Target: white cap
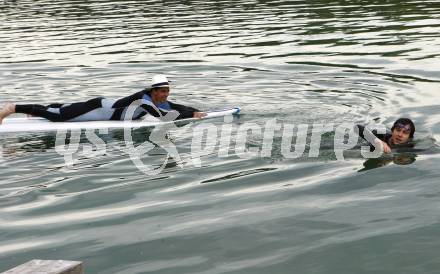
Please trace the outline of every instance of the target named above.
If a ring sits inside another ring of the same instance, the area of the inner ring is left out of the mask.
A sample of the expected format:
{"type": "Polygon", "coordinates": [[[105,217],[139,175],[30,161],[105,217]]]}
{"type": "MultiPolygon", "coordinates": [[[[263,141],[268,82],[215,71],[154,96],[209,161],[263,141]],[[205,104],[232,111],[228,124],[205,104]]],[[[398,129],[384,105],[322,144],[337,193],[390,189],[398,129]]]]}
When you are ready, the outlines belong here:
{"type": "Polygon", "coordinates": [[[164,75],[154,75],[152,78],[151,86],[152,88],[163,87],[169,87],[169,82],[166,76],[164,75]]]}

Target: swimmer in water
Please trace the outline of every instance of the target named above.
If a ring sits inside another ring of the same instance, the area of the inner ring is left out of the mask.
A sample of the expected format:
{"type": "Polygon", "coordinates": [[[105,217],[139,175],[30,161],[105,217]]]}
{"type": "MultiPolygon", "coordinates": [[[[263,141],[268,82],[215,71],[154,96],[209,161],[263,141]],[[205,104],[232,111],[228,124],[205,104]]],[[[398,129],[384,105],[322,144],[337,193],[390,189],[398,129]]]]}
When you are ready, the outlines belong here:
{"type": "MultiPolygon", "coordinates": [[[[374,130],[372,132],[376,138],[373,143],[379,144],[380,141],[383,146],[383,151],[386,153],[391,153],[391,149],[397,147],[412,147],[413,145],[411,142],[414,136],[415,130],[415,126],[412,120],[405,118],[398,118],[394,123],[391,129],[391,133],[379,134],[374,130]]],[[[355,129],[362,138],[366,140],[364,133],[365,127],[360,125],[356,125],[355,129]]]]}

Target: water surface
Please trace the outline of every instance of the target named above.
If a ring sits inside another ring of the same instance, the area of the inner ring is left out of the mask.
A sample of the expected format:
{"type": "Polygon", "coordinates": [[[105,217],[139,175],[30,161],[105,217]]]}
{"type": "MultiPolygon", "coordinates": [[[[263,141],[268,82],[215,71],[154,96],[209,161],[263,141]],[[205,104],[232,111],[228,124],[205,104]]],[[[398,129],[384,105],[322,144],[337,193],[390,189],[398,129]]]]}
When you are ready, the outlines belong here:
{"type": "MultiPolygon", "coordinates": [[[[229,157],[219,157],[217,151],[202,157],[200,168],[191,164],[191,131],[170,133],[186,164],[181,168],[171,162],[161,174],[147,176],[139,170],[124,150],[123,133],[117,130],[99,135],[106,143],[106,154],[79,153],[72,166],[66,166],[63,156],[57,153],[55,133],[1,135],[2,157],[0,163],[0,271],[5,270],[34,258],[79,260],[84,262],[88,273],[421,273],[438,273],[440,187],[438,183],[440,156],[436,141],[440,138],[439,86],[440,6],[437,1],[211,1],[5,1],[0,4],[0,37],[2,46],[0,58],[0,101],[44,103],[79,101],[98,96],[120,97],[143,89],[155,73],[167,74],[173,82],[171,100],[206,110],[240,105],[244,112],[231,123],[235,128],[248,122],[263,126],[268,120],[276,118],[278,123],[311,124],[369,123],[375,121],[390,126],[397,117],[409,116],[417,123],[417,150],[368,162],[353,150],[342,162],[332,155],[331,135],[325,135],[320,156],[287,159],[280,153],[281,135],[275,137],[270,157],[240,158],[231,148],[229,157]]],[[[163,150],[157,148],[143,158],[144,163],[159,166],[167,156],[163,150]]],[[[256,131],[248,137],[247,147],[261,147],[263,136],[256,131]]],[[[137,130],[135,144],[141,144],[150,131],[137,130]]],[[[218,119],[211,122],[220,129],[223,120],[218,119]]],[[[89,141],[83,136],[82,149],[89,141]]]]}

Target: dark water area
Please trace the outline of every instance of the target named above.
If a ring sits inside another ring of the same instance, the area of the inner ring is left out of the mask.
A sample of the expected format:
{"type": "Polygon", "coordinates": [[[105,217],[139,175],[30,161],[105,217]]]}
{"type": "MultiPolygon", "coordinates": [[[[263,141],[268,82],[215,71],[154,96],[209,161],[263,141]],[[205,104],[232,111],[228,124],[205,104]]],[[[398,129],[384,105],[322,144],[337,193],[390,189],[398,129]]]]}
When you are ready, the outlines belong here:
{"type": "MultiPolygon", "coordinates": [[[[171,159],[160,174],[145,175],[127,153],[122,129],[97,134],[105,143],[105,153],[89,150],[90,141],[83,133],[78,152],[69,166],[60,152],[55,133],[0,134],[0,272],[35,258],[77,260],[85,262],[86,273],[388,273],[439,273],[440,189],[439,182],[440,88],[440,3],[436,1],[125,1],[0,1],[0,105],[6,102],[47,103],[80,101],[99,96],[118,98],[142,90],[154,74],[166,74],[172,81],[170,100],[206,110],[240,106],[243,112],[230,122],[233,137],[238,135],[236,128],[250,123],[263,130],[274,118],[278,124],[331,125],[379,123],[389,128],[398,117],[410,117],[416,123],[415,148],[407,150],[394,150],[390,155],[368,160],[360,154],[360,145],[344,153],[345,159],[338,159],[334,152],[334,133],[323,134],[319,154],[311,157],[308,145],[303,156],[292,159],[283,156],[283,132],[276,132],[269,155],[263,155],[264,130],[250,131],[245,146],[249,149],[260,149],[257,154],[239,155],[233,142],[225,156],[220,143],[205,143],[217,148],[200,159],[200,165],[196,165],[191,150],[197,126],[207,125],[208,121],[172,129],[169,136],[182,156],[182,167],[171,159]]],[[[143,156],[143,164],[159,167],[168,155],[158,146],[143,156]]],[[[152,129],[133,130],[133,140],[136,146],[143,144],[152,129]]],[[[219,129],[226,124],[219,118],[208,122],[219,129]]]]}

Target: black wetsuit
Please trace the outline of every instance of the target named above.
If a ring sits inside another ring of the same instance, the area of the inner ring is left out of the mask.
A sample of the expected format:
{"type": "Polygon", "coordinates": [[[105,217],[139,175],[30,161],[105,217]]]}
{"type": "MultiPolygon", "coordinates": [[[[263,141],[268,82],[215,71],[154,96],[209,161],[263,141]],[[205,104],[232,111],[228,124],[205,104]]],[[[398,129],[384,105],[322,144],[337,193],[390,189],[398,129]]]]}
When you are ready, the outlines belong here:
{"type": "MultiPolygon", "coordinates": [[[[409,147],[414,147],[414,144],[411,142],[409,142],[402,144],[397,145],[391,142],[391,139],[392,135],[388,130],[386,133],[382,134],[377,133],[377,130],[372,130],[371,133],[373,133],[377,138],[386,143],[391,147],[389,148],[409,147]]],[[[356,125],[355,127],[355,131],[357,132],[359,136],[368,142],[368,140],[366,139],[364,134],[365,126],[360,125],[356,125]]],[[[373,152],[374,148],[373,144],[370,144],[370,150],[373,152]]]]}
{"type": "MultiPolygon", "coordinates": [[[[387,142],[385,143],[390,144],[390,141],[392,134],[388,132],[384,133],[386,134],[381,134],[377,133],[377,130],[372,130],[371,132],[379,139],[382,141],[387,142]]],[[[357,132],[359,136],[365,140],[366,140],[365,136],[364,135],[365,126],[360,125],[356,125],[357,129],[357,132]]]]}
{"type": "Polygon", "coordinates": [[[16,104],[16,113],[22,113],[45,118],[53,122],[76,121],[122,120],[124,120],[126,111],[131,104],[137,100],[141,100],[139,105],[134,112],[132,119],[138,119],[148,114],[157,117],[165,116],[170,111],[178,111],[177,119],[191,118],[195,112],[200,111],[194,108],[174,103],[168,101],[158,106],[154,106],[149,95],[152,90],[148,88],[131,95],[117,100],[100,97],[88,100],[88,101],[69,104],[51,104],[46,106],[35,104],[16,104]]]}

